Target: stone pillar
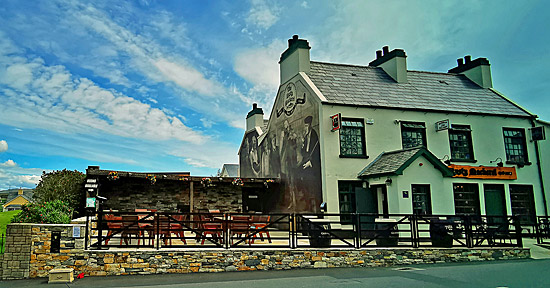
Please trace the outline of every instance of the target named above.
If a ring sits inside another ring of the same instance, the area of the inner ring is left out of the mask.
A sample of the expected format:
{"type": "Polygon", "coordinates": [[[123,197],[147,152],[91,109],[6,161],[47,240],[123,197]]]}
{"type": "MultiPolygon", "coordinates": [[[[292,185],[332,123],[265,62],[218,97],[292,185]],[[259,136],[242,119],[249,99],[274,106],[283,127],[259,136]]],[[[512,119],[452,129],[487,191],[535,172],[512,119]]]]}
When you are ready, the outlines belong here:
{"type": "Polygon", "coordinates": [[[6,232],[6,239],[5,250],[2,265],[2,280],[15,279],[20,279],[29,278],[31,254],[31,224],[25,223],[16,223],[14,224],[8,224],[6,232]]]}

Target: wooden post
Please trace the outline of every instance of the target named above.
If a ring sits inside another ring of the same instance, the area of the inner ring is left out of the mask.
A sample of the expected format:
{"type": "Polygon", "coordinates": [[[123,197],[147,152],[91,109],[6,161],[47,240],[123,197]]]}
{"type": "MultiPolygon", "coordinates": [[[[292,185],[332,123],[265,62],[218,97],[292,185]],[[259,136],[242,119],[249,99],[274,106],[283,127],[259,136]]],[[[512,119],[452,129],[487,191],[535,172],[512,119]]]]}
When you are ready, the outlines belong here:
{"type": "Polygon", "coordinates": [[[190,211],[188,212],[192,213],[193,212],[194,202],[194,190],[193,186],[194,182],[192,181],[190,181],[190,186],[189,190],[190,196],[189,194],[190,211]]]}

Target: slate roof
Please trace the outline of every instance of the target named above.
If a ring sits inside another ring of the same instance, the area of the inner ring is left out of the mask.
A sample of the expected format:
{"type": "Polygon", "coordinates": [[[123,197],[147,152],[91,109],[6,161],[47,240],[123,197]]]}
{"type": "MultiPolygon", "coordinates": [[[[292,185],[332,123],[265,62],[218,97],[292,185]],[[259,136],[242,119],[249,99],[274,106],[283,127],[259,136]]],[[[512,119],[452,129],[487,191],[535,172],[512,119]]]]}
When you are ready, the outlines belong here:
{"type": "Polygon", "coordinates": [[[366,178],[387,175],[401,175],[403,170],[407,168],[416,158],[423,156],[437,168],[441,171],[444,176],[451,177],[453,174],[451,170],[440,161],[440,160],[424,147],[419,147],[415,148],[411,148],[388,152],[383,152],[373,161],[368,165],[359,173],[358,177],[366,178]]]}
{"type": "Polygon", "coordinates": [[[428,110],[452,112],[491,114],[526,117],[531,115],[521,108],[515,105],[490,89],[480,87],[463,75],[451,73],[440,73],[416,71],[409,70],[407,76],[408,83],[397,83],[380,68],[376,67],[325,63],[311,61],[311,69],[308,75],[330,104],[339,104],[378,107],[428,110]]]}
{"type": "Polygon", "coordinates": [[[34,190],[30,189],[23,189],[23,194],[21,195],[18,194],[18,190],[17,190],[13,189],[15,190],[10,191],[6,200],[5,203],[7,203],[13,200],[19,196],[21,196],[28,201],[32,201],[34,190]]]}
{"type": "Polygon", "coordinates": [[[222,169],[222,173],[224,169],[227,174],[227,177],[238,177],[239,175],[239,164],[224,164],[222,169]]]}

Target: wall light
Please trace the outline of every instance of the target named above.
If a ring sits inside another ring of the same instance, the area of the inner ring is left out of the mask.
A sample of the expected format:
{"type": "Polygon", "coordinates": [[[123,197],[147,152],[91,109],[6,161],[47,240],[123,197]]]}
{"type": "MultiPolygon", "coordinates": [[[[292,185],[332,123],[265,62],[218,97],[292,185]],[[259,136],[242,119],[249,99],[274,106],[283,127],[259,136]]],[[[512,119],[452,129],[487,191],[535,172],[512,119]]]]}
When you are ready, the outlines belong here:
{"type": "Polygon", "coordinates": [[[446,165],[450,165],[451,163],[450,157],[448,155],[444,155],[444,157],[440,159],[438,160],[440,160],[446,164],[446,165]]]}
{"type": "Polygon", "coordinates": [[[390,185],[392,184],[392,179],[388,177],[385,181],[385,184],[389,186],[390,185]]]}
{"type": "Polygon", "coordinates": [[[496,165],[499,167],[503,167],[503,162],[501,158],[499,157],[498,157],[494,160],[490,161],[490,163],[495,163],[496,161],[496,165]]]}

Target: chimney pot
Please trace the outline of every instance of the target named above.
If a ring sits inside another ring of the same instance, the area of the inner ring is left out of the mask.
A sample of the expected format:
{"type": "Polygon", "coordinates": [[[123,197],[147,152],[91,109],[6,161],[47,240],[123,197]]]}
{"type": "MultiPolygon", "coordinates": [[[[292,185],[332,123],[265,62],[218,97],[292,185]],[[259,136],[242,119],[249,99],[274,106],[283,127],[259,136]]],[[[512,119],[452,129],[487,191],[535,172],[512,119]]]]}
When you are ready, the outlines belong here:
{"type": "Polygon", "coordinates": [[[293,40],[298,40],[299,36],[297,35],[293,35],[293,40]]]}
{"type": "Polygon", "coordinates": [[[381,50],[377,50],[376,53],[376,59],[378,59],[382,57],[382,51],[381,50]]]}
{"type": "Polygon", "coordinates": [[[471,55],[468,55],[464,57],[466,65],[467,64],[471,62],[471,55]]]}
{"type": "Polygon", "coordinates": [[[257,103],[253,103],[253,109],[256,109],[257,107],[257,103]]]}
{"type": "Polygon", "coordinates": [[[458,61],[457,62],[459,67],[463,65],[463,60],[464,59],[460,58],[456,60],[458,61]]]}
{"type": "Polygon", "coordinates": [[[383,55],[387,55],[389,52],[389,46],[384,46],[383,49],[383,55]]]}

